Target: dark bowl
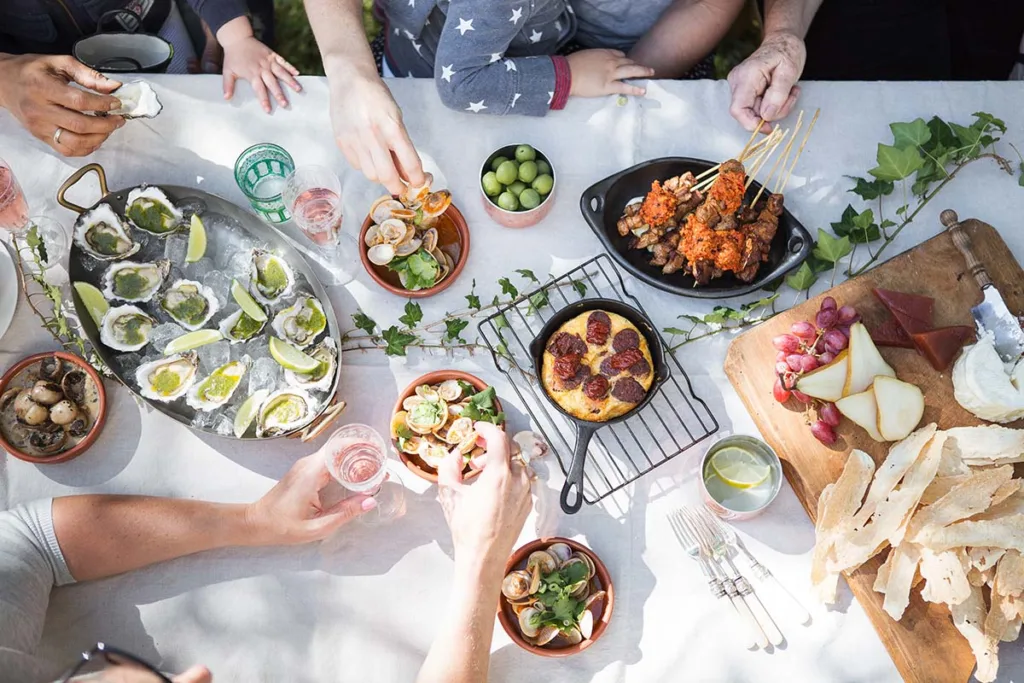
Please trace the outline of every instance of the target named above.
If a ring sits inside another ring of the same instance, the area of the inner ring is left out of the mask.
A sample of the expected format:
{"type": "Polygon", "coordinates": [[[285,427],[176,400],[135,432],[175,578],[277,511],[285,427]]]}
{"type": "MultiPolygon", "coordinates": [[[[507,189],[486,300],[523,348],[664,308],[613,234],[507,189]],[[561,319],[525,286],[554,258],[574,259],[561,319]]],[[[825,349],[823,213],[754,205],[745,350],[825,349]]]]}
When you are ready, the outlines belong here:
{"type": "MultiPolygon", "coordinates": [[[[697,175],[717,164],[710,161],[686,157],[666,157],[641,163],[598,182],[583,192],[580,205],[584,218],[617,263],[639,279],[656,288],[685,297],[715,299],[744,295],[764,287],[798,267],[810,254],[813,244],[810,234],[785,207],[779,222],[779,228],[772,242],[768,261],[761,264],[754,282],[744,283],[729,272],[705,286],[697,285],[693,277],[681,271],[670,275],[662,274],[661,268],[649,265],[650,252],[628,248],[631,236],[623,237],[618,234],[616,225],[626,206],[632,199],[646,196],[654,180],[662,181],[689,171],[697,175]]],[[[754,180],[746,194],[748,200],[753,199],[762,185],[754,180]]]]}

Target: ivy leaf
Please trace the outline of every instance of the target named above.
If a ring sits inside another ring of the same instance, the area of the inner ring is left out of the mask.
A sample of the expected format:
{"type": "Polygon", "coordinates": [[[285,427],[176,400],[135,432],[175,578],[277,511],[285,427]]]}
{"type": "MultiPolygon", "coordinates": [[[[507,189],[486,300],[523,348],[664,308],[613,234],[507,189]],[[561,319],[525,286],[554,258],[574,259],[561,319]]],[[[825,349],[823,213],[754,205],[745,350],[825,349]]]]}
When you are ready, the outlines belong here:
{"type": "Polygon", "coordinates": [[[578,294],[581,298],[586,296],[587,288],[586,284],[581,281],[579,281],[571,278],[572,287],[578,294]]]}
{"type": "Polygon", "coordinates": [[[924,147],[925,151],[935,156],[935,150],[941,147],[945,149],[949,149],[954,148],[957,144],[957,139],[955,134],[946,122],[937,116],[934,116],[927,124],[931,134],[929,142],[924,147]]]}
{"type": "Polygon", "coordinates": [[[466,341],[460,337],[461,333],[468,325],[469,321],[464,319],[457,318],[446,321],[445,341],[451,341],[458,340],[463,343],[466,341]]]}
{"type": "Polygon", "coordinates": [[[364,331],[369,335],[373,335],[377,325],[375,321],[361,311],[358,311],[352,315],[355,326],[364,331]]]}
{"type": "Polygon", "coordinates": [[[742,305],[741,310],[746,313],[756,310],[760,308],[765,308],[771,306],[780,295],[776,293],[768,297],[765,297],[755,301],[742,305]]]}
{"type": "Polygon", "coordinates": [[[496,328],[499,332],[502,328],[509,328],[510,326],[507,319],[504,314],[500,314],[494,318],[494,324],[496,328]]]}
{"type": "Polygon", "coordinates": [[[973,127],[967,127],[951,122],[950,126],[962,146],[969,147],[974,147],[979,141],[982,134],[981,130],[973,127]]]}
{"type": "Polygon", "coordinates": [[[529,307],[528,305],[527,315],[532,315],[538,311],[549,303],[548,295],[546,290],[540,290],[529,297],[529,307]]]}
{"type": "Polygon", "coordinates": [[[1019,177],[1018,182],[1020,186],[1024,187],[1024,160],[1019,165],[1019,170],[1020,174],[1019,177]]]}
{"type": "Polygon", "coordinates": [[[856,181],[855,187],[849,190],[849,192],[856,194],[866,201],[870,201],[892,193],[894,188],[894,183],[890,181],[878,179],[871,181],[861,177],[845,176],[856,181]]]}
{"type": "Polygon", "coordinates": [[[381,335],[386,344],[385,354],[389,356],[406,356],[406,348],[417,341],[417,337],[410,333],[402,331],[394,325],[383,331],[381,335]]]}
{"type": "Polygon", "coordinates": [[[522,277],[538,284],[540,281],[532,271],[528,269],[517,269],[515,272],[519,274],[522,277]]]}
{"type": "Polygon", "coordinates": [[[787,276],[785,280],[787,285],[798,291],[802,291],[807,290],[815,283],[818,278],[812,271],[809,265],[805,261],[795,273],[787,276]]]}
{"type": "Polygon", "coordinates": [[[835,237],[819,228],[817,243],[813,251],[815,257],[829,263],[834,264],[847,255],[852,252],[852,246],[848,236],[835,237]]]}
{"type": "Polygon", "coordinates": [[[498,283],[502,289],[502,293],[510,296],[514,298],[518,296],[519,293],[517,288],[513,285],[507,277],[504,277],[500,279],[499,278],[498,283]]]}
{"type": "Polygon", "coordinates": [[[693,323],[697,324],[701,324],[705,321],[700,317],[688,314],[682,314],[677,316],[677,319],[687,320],[693,323]]]}
{"type": "Polygon", "coordinates": [[[475,285],[476,287],[475,279],[473,279],[470,294],[465,296],[468,306],[470,309],[479,311],[482,307],[479,297],[475,294],[475,285]]]}
{"type": "Polygon", "coordinates": [[[889,227],[893,227],[897,225],[896,223],[888,219],[885,219],[881,222],[880,227],[883,231],[889,228],[889,227]]]}
{"type": "Polygon", "coordinates": [[[985,112],[976,112],[972,115],[976,117],[976,121],[971,126],[985,132],[990,126],[1002,133],[1006,133],[1007,128],[1004,121],[985,112]]]}
{"type": "Polygon", "coordinates": [[[504,342],[500,342],[496,347],[496,351],[498,355],[510,360],[514,360],[506,345],[504,342]]]}
{"type": "Polygon", "coordinates": [[[834,231],[839,237],[849,237],[850,243],[865,243],[879,239],[881,235],[878,226],[873,223],[873,213],[871,208],[859,214],[851,205],[847,205],[839,223],[830,223],[834,231]]]}
{"type": "Polygon", "coordinates": [[[702,322],[709,325],[722,325],[729,320],[742,319],[744,313],[731,308],[723,306],[715,306],[712,312],[703,317],[702,322]]]}
{"type": "Polygon", "coordinates": [[[689,332],[676,327],[667,327],[663,328],[663,332],[670,335],[677,336],[688,336],[689,332]]]}
{"type": "Polygon", "coordinates": [[[906,123],[891,123],[890,128],[893,134],[895,147],[899,148],[924,146],[931,138],[931,133],[926,122],[922,118],[918,118],[913,121],[906,123]]]}
{"type": "Polygon", "coordinates": [[[422,320],[423,314],[420,305],[417,304],[410,300],[406,304],[404,309],[405,313],[398,320],[410,329],[422,320]]]}
{"type": "Polygon", "coordinates": [[[872,176],[882,180],[894,181],[904,179],[920,168],[923,164],[923,158],[916,147],[900,148],[879,143],[877,147],[876,160],[878,165],[868,171],[872,176]]]}
{"type": "Polygon", "coordinates": [[[905,215],[909,207],[908,205],[905,205],[898,207],[895,211],[896,214],[901,216],[905,215]]]}

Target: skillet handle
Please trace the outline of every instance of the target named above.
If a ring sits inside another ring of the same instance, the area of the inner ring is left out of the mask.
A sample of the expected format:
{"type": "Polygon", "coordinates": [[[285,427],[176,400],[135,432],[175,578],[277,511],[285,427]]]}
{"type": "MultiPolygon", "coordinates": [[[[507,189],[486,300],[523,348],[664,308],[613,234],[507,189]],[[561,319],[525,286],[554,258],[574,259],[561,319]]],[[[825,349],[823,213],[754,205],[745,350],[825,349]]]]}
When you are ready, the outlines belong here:
{"type": "Polygon", "coordinates": [[[560,506],[565,514],[574,514],[581,509],[583,501],[583,475],[588,447],[595,430],[589,427],[581,427],[578,431],[573,455],[565,482],[562,488],[560,498],[560,506]]]}
{"type": "Polygon", "coordinates": [[[73,203],[66,199],[66,193],[85,176],[88,172],[96,172],[99,181],[101,198],[109,194],[104,169],[99,163],[91,163],[79,169],[66,180],[57,191],[57,200],[60,205],[79,214],[83,213],[88,209],[73,203]]]}
{"type": "Polygon", "coordinates": [[[605,196],[610,188],[619,178],[621,174],[616,175],[599,182],[589,187],[582,193],[580,201],[580,209],[586,221],[594,228],[603,229],[603,220],[605,205],[605,196]]]}

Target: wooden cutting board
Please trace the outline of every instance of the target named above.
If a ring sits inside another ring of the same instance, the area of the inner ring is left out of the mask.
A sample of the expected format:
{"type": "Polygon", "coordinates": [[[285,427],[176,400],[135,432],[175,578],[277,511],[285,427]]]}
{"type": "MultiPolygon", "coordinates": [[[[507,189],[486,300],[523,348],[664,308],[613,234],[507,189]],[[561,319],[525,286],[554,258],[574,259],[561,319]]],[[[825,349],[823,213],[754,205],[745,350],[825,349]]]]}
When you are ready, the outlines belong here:
{"type": "MultiPolygon", "coordinates": [[[[723,367],[764,437],[782,459],[786,477],[813,521],[820,491],[839,477],[851,448],[860,448],[881,464],[889,446],[872,441],[865,432],[845,418],[837,431],[840,439],[833,447],[825,447],[812,436],[801,405],[793,399],[786,405],[777,404],[772,395],[776,351],[771,344],[772,337],[788,332],[792,322],[814,318],[824,294],[779,315],[734,339],[723,367]]],[[[981,292],[948,234],[942,233],[865,274],[845,282],[826,292],[840,304],[854,305],[870,330],[883,321],[888,313],[871,291],[876,287],[935,297],[935,326],[973,325],[970,308],[981,301],[981,292]]],[[[851,589],[864,608],[905,681],[917,683],[963,683],[969,679],[976,664],[966,641],[954,627],[947,607],[924,602],[916,589],[901,622],[895,622],[882,609],[883,596],[872,589],[876,573],[886,554],[882,554],[847,577],[851,589]]],[[[925,395],[926,407],[922,424],[936,422],[940,429],[983,424],[955,402],[949,371],[939,373],[913,349],[881,348],[882,354],[901,379],[918,385],[925,395]]],[[[973,219],[964,222],[976,252],[1013,313],[1024,312],[1024,272],[993,226],[973,219]]],[[[1021,646],[1004,642],[1003,649],[1021,646]]]]}

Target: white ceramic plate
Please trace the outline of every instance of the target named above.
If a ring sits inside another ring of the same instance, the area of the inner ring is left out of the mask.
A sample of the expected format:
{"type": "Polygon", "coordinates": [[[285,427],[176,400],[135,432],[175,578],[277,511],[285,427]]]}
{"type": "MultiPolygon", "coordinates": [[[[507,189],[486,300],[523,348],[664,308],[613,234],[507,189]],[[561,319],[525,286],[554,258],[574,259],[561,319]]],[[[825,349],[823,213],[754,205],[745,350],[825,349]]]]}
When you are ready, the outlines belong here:
{"type": "Polygon", "coordinates": [[[16,268],[12,257],[6,244],[0,242],[0,338],[6,333],[16,310],[19,294],[19,286],[16,268]]]}

